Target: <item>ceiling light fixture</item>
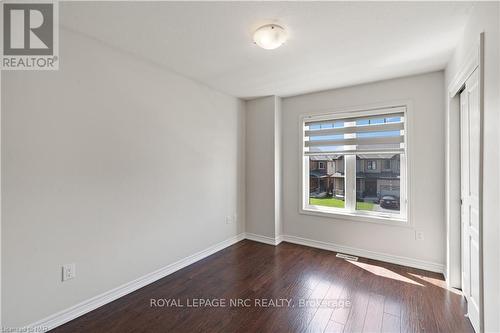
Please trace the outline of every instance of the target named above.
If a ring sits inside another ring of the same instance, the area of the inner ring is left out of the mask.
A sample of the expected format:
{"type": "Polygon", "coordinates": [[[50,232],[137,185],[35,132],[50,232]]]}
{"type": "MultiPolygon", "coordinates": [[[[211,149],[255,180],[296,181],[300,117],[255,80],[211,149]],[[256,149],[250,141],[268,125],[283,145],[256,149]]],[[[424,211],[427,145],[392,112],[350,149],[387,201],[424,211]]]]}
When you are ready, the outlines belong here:
{"type": "Polygon", "coordinates": [[[264,49],[269,50],[275,49],[282,45],[286,41],[287,37],[286,32],[284,28],[278,25],[274,24],[269,24],[259,27],[255,32],[253,36],[254,42],[259,46],[264,49]]]}

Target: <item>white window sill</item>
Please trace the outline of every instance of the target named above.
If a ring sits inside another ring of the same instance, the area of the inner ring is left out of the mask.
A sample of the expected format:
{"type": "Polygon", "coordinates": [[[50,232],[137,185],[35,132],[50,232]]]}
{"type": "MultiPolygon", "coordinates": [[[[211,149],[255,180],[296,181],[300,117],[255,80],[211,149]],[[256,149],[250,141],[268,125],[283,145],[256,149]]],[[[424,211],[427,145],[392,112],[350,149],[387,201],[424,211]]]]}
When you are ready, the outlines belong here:
{"type": "Polygon", "coordinates": [[[300,214],[309,215],[324,217],[329,218],[333,220],[346,220],[359,222],[374,223],[411,228],[409,227],[413,227],[409,224],[407,219],[402,217],[388,214],[378,214],[358,212],[350,212],[344,211],[340,209],[330,209],[322,207],[320,208],[317,206],[308,206],[299,210],[300,214]]]}

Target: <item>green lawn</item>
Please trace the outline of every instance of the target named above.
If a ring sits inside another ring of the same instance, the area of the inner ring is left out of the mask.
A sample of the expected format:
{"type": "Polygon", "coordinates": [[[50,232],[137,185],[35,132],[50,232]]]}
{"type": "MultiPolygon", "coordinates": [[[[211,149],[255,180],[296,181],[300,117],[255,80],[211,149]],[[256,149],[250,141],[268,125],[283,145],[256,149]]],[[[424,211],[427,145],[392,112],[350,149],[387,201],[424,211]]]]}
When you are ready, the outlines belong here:
{"type": "Polygon", "coordinates": [[[309,200],[310,205],[324,206],[329,207],[344,208],[345,203],[341,199],[331,198],[310,198],[309,200]]]}
{"type": "Polygon", "coordinates": [[[358,210],[362,210],[369,211],[373,210],[373,208],[374,204],[371,202],[356,202],[356,209],[358,210]]]}
{"type": "MultiPolygon", "coordinates": [[[[346,203],[342,200],[335,198],[330,198],[310,198],[308,202],[312,205],[323,206],[327,207],[344,208],[346,203]]],[[[373,208],[374,204],[370,202],[357,202],[356,205],[356,209],[359,210],[365,210],[371,211],[373,208]]]]}

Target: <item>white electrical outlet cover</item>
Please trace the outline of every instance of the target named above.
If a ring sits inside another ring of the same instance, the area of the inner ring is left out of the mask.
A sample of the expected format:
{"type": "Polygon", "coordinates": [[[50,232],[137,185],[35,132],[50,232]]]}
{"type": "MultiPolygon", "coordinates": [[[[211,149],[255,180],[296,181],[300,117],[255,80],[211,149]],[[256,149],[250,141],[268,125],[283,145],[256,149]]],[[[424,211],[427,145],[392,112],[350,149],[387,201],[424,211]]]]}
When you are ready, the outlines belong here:
{"type": "Polygon", "coordinates": [[[76,274],[76,266],[73,262],[72,264],[66,264],[62,266],[62,281],[64,281],[75,278],[76,274]]]}

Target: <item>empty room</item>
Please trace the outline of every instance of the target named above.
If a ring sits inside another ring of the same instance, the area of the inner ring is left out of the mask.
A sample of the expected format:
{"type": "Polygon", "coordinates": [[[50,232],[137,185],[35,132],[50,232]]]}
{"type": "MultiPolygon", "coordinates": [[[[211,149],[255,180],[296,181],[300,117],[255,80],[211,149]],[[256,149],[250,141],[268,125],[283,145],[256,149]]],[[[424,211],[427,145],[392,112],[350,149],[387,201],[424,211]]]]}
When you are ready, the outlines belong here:
{"type": "Polygon", "coordinates": [[[422,332],[466,333],[500,332],[500,1],[397,2],[283,1],[103,1],[5,0],[0,3],[1,160],[0,323],[1,332],[120,332],[422,332]]]}

